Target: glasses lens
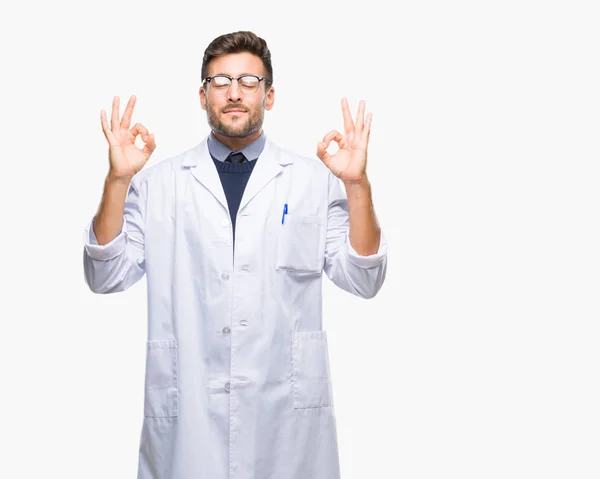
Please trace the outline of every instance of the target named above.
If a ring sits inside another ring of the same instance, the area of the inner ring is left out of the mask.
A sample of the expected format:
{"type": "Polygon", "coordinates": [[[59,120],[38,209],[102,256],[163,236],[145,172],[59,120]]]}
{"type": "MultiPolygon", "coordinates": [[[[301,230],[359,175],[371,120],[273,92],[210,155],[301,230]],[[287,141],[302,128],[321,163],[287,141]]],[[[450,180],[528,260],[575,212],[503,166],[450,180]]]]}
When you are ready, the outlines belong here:
{"type": "Polygon", "coordinates": [[[239,79],[239,87],[245,92],[253,92],[257,90],[259,83],[259,79],[254,76],[244,76],[239,79]]]}
{"type": "Polygon", "coordinates": [[[228,91],[231,82],[229,78],[224,76],[213,76],[209,84],[209,88],[213,90],[217,93],[224,93],[228,91]]]}

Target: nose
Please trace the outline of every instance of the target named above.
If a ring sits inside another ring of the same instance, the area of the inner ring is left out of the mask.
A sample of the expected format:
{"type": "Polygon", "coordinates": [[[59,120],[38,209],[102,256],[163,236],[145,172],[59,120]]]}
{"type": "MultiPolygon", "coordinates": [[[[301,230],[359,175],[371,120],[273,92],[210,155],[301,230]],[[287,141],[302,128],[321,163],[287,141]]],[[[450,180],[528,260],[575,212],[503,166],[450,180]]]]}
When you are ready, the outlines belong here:
{"type": "Polygon", "coordinates": [[[232,102],[239,102],[241,99],[242,94],[239,88],[239,86],[238,81],[234,79],[231,83],[228,93],[228,100],[232,102]]]}

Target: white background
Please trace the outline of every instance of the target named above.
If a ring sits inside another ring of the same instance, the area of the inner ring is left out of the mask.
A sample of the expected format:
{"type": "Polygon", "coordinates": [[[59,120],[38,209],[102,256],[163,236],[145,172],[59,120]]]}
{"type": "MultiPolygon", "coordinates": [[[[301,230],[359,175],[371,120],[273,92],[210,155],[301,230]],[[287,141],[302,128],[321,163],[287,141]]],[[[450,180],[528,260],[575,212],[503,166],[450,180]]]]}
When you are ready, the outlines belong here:
{"type": "Polygon", "coordinates": [[[132,93],[139,97],[134,117],[157,135],[152,164],[197,144],[208,133],[205,112],[200,109],[198,94],[202,53],[210,41],[222,33],[248,28],[267,40],[273,56],[276,102],[263,127],[272,140],[301,154],[314,155],[317,141],[329,130],[343,128],[339,99],[348,96],[353,112],[362,98],[373,115],[368,167],[377,213],[390,245],[387,282],[373,300],[356,299],[325,282],[325,328],[328,332],[343,479],[600,478],[600,316],[599,133],[600,125],[599,16],[592,1],[412,2],[332,2],[280,4],[273,2],[32,2],[1,11],[2,69],[1,105],[2,167],[0,178],[2,270],[0,373],[0,478],[135,478],[142,413],[146,322],[145,279],[123,294],[100,296],[89,292],[82,273],[82,232],[98,206],[109,160],[98,114],[119,94],[123,106],[132,93]]]}

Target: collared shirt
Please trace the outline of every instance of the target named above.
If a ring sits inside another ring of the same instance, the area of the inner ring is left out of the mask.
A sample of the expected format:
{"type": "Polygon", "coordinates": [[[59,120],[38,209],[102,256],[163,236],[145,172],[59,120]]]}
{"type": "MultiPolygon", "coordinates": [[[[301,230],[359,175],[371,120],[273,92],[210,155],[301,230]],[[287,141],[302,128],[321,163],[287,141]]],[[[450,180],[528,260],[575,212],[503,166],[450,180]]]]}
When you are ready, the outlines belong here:
{"type": "Polygon", "coordinates": [[[217,139],[211,131],[207,141],[209,152],[212,157],[222,162],[224,162],[227,157],[232,151],[241,151],[249,162],[258,158],[264,147],[266,140],[265,132],[263,131],[259,137],[241,150],[232,150],[217,139]]]}

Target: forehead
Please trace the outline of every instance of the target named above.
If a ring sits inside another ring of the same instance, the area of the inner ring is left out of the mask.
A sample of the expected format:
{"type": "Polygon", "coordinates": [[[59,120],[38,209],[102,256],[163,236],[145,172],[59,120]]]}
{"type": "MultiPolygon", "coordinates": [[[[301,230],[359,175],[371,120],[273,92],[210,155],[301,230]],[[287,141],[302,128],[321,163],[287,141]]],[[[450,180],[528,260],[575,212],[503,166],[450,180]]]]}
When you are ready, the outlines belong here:
{"type": "Polygon", "coordinates": [[[228,54],[215,58],[210,62],[208,70],[208,76],[219,74],[227,74],[231,76],[236,76],[247,73],[248,74],[253,74],[261,76],[265,73],[261,59],[257,56],[247,52],[240,53],[228,54]]]}

